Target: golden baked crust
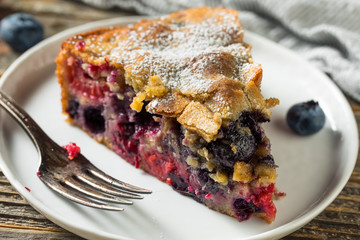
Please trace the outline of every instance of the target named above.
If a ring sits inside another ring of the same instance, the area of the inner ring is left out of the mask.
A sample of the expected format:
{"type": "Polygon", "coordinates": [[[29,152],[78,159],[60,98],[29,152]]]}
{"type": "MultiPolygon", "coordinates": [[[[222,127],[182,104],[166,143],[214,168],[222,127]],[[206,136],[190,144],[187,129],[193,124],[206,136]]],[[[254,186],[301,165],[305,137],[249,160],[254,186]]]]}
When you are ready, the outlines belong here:
{"type": "MultiPolygon", "coordinates": [[[[130,107],[139,112],[143,107],[143,101],[150,101],[146,108],[150,113],[174,117],[187,129],[195,132],[201,136],[208,142],[216,139],[219,129],[230,122],[236,120],[243,111],[252,111],[259,110],[266,117],[270,117],[269,108],[279,103],[277,99],[264,99],[260,90],[262,75],[262,69],[260,65],[253,62],[250,51],[251,47],[243,41],[243,30],[239,21],[237,11],[221,8],[200,7],[176,12],[164,17],[153,20],[143,20],[132,26],[124,27],[120,26],[101,29],[83,34],[79,34],[64,42],[58,58],[59,64],[68,56],[79,56],[84,62],[95,65],[110,64],[123,74],[126,84],[132,86],[137,94],[130,107]]],[[[122,81],[115,81],[111,86],[118,85],[124,85],[122,81]]],[[[65,71],[60,66],[57,71],[65,71]]]]}

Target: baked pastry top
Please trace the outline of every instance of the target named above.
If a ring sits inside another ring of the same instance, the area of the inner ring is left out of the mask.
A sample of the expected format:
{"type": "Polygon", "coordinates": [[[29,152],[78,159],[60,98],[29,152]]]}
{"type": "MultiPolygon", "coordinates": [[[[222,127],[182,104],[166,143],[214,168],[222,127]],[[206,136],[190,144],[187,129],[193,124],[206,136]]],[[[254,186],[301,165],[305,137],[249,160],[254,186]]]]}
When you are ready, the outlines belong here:
{"type": "MultiPolygon", "coordinates": [[[[149,102],[146,107],[148,112],[165,116],[173,117],[188,130],[194,131],[201,136],[208,142],[217,139],[220,128],[237,119],[243,111],[252,111],[259,110],[266,118],[270,117],[270,108],[278,104],[278,100],[273,98],[264,99],[260,91],[262,76],[262,69],[260,65],[253,62],[250,51],[251,46],[243,42],[243,30],[239,21],[237,11],[221,8],[200,7],[173,13],[159,19],[141,21],[131,26],[122,26],[106,28],[83,34],[76,35],[63,43],[62,49],[71,49],[73,55],[79,55],[88,65],[84,64],[83,68],[108,64],[122,71],[126,84],[132,86],[136,94],[131,105],[134,110],[141,111],[144,101],[149,102]]],[[[116,77],[110,80],[109,76],[99,79],[106,82],[111,87],[117,87],[116,77]]]]}

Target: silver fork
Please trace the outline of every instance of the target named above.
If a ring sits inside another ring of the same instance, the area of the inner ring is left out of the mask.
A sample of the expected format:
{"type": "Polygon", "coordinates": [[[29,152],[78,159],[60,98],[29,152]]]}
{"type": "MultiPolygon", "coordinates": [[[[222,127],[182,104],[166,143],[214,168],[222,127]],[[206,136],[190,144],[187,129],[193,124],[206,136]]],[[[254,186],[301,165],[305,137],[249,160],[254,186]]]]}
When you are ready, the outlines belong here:
{"type": "Polygon", "coordinates": [[[21,107],[12,99],[0,90],[0,104],[26,131],[31,138],[38,151],[40,159],[40,163],[37,175],[47,186],[63,196],[75,202],[91,207],[107,210],[122,211],[122,207],[107,204],[108,202],[124,204],[134,204],[127,198],[134,199],[142,199],[142,194],[148,194],[152,191],[131,185],[111,177],[100,170],[96,167],[80,153],[75,156],[72,160],[69,159],[67,150],[55,143],[21,107]]]}

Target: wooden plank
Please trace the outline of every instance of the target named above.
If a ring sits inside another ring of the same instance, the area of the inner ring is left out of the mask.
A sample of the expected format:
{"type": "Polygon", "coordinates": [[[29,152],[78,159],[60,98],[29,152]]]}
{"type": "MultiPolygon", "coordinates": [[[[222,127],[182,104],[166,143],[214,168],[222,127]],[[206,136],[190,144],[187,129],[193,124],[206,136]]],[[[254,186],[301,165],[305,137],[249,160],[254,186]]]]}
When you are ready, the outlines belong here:
{"type": "Polygon", "coordinates": [[[344,223],[351,224],[360,225],[360,219],[358,214],[356,213],[350,213],[335,211],[330,211],[326,209],[326,210],[321,213],[321,214],[314,219],[319,220],[326,222],[330,222],[342,224],[344,223]]]}
{"type": "Polygon", "coordinates": [[[11,186],[9,182],[0,182],[0,193],[5,194],[10,194],[15,195],[13,194],[18,194],[18,192],[11,186]]]}
{"type": "Polygon", "coordinates": [[[49,0],[15,0],[17,1],[9,0],[2,0],[1,3],[2,7],[8,11],[26,12],[32,14],[36,16],[43,16],[47,15],[57,19],[71,18],[72,19],[79,19],[85,21],[91,21],[108,18],[112,18],[129,15],[135,15],[135,13],[130,11],[116,11],[118,10],[110,11],[112,10],[105,11],[86,5],[76,1],[49,0]]]}
{"type": "Polygon", "coordinates": [[[10,203],[20,205],[28,205],[28,202],[24,199],[18,194],[13,194],[15,195],[2,194],[0,191],[0,203],[10,203]]]}
{"type": "MultiPolygon", "coordinates": [[[[7,206],[7,211],[0,211],[0,227],[28,229],[35,229],[45,231],[64,231],[63,229],[50,221],[42,215],[35,211],[31,206],[17,207],[11,207],[7,206]]],[[[0,205],[1,209],[3,206],[1,203],[0,205]]]]}
{"type": "Polygon", "coordinates": [[[310,229],[325,232],[333,233],[346,234],[350,235],[359,236],[359,240],[360,238],[360,229],[358,224],[343,223],[339,222],[335,222],[327,220],[325,221],[317,218],[312,221],[310,225],[307,225],[303,227],[306,229],[310,229]]]}
{"type": "Polygon", "coordinates": [[[1,227],[0,225],[0,239],[15,240],[21,239],[26,240],[42,239],[53,240],[63,239],[72,240],[82,240],[83,238],[77,236],[69,232],[65,231],[46,231],[33,229],[15,228],[1,227]]]}

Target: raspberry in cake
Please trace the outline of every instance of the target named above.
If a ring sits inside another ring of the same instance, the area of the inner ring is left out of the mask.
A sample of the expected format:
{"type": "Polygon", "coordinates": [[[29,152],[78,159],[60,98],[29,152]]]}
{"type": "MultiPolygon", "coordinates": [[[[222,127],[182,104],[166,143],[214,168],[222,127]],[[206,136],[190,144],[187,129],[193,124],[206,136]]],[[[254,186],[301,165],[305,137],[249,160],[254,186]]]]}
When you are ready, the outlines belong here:
{"type": "Polygon", "coordinates": [[[114,26],[76,35],[63,42],[57,61],[57,74],[61,88],[63,112],[67,115],[70,122],[84,130],[96,140],[104,144],[132,165],[143,170],[170,185],[177,191],[194,199],[210,208],[243,221],[254,215],[271,222],[275,219],[276,209],[272,199],[276,193],[276,166],[270,151],[270,143],[264,132],[261,124],[270,120],[270,108],[278,104],[278,100],[274,98],[264,99],[261,93],[262,70],[261,65],[253,62],[249,45],[243,41],[243,31],[236,11],[223,8],[200,7],[181,11],[153,20],[144,20],[130,26],[114,26]]]}

